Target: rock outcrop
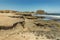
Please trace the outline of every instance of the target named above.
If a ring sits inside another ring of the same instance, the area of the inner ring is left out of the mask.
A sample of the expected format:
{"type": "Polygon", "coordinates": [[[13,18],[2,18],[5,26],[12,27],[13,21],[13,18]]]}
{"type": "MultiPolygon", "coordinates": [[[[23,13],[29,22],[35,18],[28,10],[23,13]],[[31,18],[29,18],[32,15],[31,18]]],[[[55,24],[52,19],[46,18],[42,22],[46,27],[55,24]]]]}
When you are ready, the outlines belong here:
{"type": "Polygon", "coordinates": [[[36,14],[45,14],[47,13],[43,10],[38,10],[37,9],[36,14]]]}
{"type": "Polygon", "coordinates": [[[7,10],[0,10],[0,13],[15,13],[19,11],[7,10]]]}

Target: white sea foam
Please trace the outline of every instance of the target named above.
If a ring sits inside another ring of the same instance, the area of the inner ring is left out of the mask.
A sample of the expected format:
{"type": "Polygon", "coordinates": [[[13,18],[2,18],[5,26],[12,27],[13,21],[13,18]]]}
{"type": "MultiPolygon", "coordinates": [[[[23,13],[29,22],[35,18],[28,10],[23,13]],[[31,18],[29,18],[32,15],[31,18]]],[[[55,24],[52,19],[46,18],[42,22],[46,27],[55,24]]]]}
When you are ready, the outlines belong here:
{"type": "Polygon", "coordinates": [[[41,15],[37,14],[32,16],[43,17],[45,17],[47,19],[53,19],[60,20],[60,16],[58,15],[41,15]]]}

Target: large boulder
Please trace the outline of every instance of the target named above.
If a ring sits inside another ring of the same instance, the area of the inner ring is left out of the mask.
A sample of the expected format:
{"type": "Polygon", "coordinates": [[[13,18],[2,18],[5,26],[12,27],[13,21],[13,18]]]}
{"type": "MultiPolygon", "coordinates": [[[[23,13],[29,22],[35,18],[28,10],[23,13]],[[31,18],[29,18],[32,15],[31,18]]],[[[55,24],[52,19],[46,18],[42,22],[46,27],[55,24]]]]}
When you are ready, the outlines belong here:
{"type": "Polygon", "coordinates": [[[39,14],[45,14],[45,11],[43,10],[37,10],[36,13],[39,14]]]}

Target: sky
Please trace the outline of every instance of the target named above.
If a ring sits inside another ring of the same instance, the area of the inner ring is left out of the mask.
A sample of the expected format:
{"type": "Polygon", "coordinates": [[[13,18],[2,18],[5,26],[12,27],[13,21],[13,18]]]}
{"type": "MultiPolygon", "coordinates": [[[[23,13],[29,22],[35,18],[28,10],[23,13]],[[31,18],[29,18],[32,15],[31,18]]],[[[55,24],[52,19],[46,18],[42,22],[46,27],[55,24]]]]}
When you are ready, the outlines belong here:
{"type": "Polygon", "coordinates": [[[0,0],[0,10],[10,10],[23,11],[33,11],[40,10],[44,10],[49,13],[60,13],[60,0],[0,0]]]}

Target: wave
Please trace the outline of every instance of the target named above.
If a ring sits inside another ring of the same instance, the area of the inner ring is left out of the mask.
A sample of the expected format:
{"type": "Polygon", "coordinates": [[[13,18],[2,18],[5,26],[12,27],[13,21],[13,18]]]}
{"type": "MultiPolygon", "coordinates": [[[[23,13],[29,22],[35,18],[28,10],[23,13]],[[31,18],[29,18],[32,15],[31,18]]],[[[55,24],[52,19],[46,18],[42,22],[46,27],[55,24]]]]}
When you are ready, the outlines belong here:
{"type": "Polygon", "coordinates": [[[60,15],[41,15],[37,14],[33,16],[41,17],[45,17],[47,19],[58,19],[56,20],[60,19],[60,15]]]}

